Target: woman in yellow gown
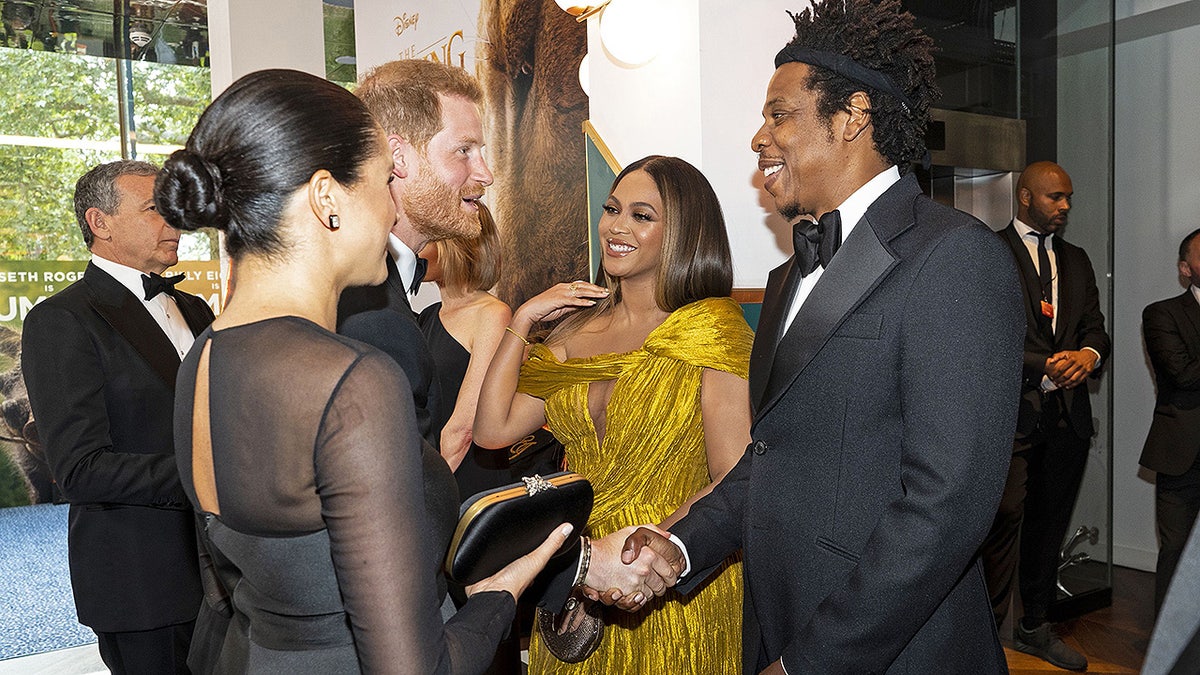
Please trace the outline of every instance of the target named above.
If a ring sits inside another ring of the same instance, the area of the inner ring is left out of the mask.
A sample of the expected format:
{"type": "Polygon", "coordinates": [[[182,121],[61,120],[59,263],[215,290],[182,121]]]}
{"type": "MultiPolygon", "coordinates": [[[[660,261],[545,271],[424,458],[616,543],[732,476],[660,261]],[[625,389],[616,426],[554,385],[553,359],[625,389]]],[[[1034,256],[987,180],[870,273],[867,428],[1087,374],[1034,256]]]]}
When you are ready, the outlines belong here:
{"type": "MultiPolygon", "coordinates": [[[[598,227],[605,255],[598,285],[579,281],[555,285],[518,308],[485,378],[475,422],[475,441],[486,447],[504,446],[546,423],[566,448],[568,466],[593,482],[597,500],[585,534],[592,538],[591,568],[582,584],[606,591],[612,581],[604,565],[616,559],[630,527],[650,521],[668,529],[735,464],[749,442],[748,363],[753,335],[731,295],[732,271],[728,240],[716,195],[702,173],[681,159],[653,155],[630,165],[616,178],[598,227]],[[542,343],[529,344],[527,336],[535,324],[565,318],[542,343]]],[[[560,662],[547,651],[535,631],[530,648],[530,673],[734,673],[740,664],[742,586],[740,565],[731,559],[725,571],[687,598],[671,592],[650,600],[636,613],[605,610],[605,636],[596,653],[577,665],[560,662]]]]}

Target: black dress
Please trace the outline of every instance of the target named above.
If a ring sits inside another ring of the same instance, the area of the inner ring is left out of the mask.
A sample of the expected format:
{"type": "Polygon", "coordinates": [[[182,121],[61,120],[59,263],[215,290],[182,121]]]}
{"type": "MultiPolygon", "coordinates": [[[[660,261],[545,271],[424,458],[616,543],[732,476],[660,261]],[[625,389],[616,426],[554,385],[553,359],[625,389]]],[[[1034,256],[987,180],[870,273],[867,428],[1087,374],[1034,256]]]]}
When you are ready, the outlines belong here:
{"type": "Polygon", "coordinates": [[[485,669],[513,618],[514,602],[508,592],[477,593],[449,622],[442,624],[439,587],[441,563],[456,516],[457,493],[444,462],[423,457],[408,383],[399,367],[383,353],[296,317],[281,317],[202,334],[183,363],[178,378],[175,416],[177,459],[185,490],[196,507],[192,465],[192,410],[199,359],[205,345],[211,344],[209,362],[210,427],[219,516],[206,515],[207,533],[223,584],[230,591],[233,616],[216,656],[216,672],[341,673],[477,673],[485,669]]]}
{"type": "MultiPolygon", "coordinates": [[[[436,303],[421,311],[418,321],[435,364],[435,371],[441,393],[440,410],[453,412],[470,360],[470,354],[444,327],[440,318],[441,303],[436,303]]],[[[455,473],[461,500],[465,501],[476,493],[511,483],[515,480],[510,469],[508,449],[494,450],[482,448],[472,443],[455,473]]]]}

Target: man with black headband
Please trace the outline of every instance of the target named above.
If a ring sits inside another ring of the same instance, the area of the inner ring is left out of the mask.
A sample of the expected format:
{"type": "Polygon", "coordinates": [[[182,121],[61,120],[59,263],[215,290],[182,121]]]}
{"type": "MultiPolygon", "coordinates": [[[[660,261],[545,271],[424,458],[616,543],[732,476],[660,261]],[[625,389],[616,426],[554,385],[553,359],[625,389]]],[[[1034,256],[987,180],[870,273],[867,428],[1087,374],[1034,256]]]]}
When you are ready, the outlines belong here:
{"type": "MultiPolygon", "coordinates": [[[[764,123],[750,142],[779,213],[795,223],[796,255],[770,273],[750,366],[753,441],[739,464],[672,529],[672,539],[683,544],[689,561],[676,589],[688,592],[731,552],[742,547],[746,588],[743,673],[997,673],[1006,671],[976,551],[987,531],[1003,487],[1017,411],[1024,320],[1015,265],[1003,244],[982,222],[925,198],[909,168],[924,157],[923,133],[935,87],[930,42],[896,0],[834,0],[794,16],[797,36],[778,56],[763,110],[764,123]]],[[[661,554],[670,553],[668,541],[643,528],[628,539],[626,560],[648,545],[661,554]]]]}

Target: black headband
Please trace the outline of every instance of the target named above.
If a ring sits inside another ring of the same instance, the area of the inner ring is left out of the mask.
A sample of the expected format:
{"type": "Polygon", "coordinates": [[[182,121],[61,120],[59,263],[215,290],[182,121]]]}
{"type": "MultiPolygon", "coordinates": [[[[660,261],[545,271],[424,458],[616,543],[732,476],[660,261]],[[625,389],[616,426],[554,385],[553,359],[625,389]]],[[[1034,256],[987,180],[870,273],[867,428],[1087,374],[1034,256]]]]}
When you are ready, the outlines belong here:
{"type": "Polygon", "coordinates": [[[775,58],[776,69],[788,62],[799,62],[824,68],[853,81],[890,95],[898,100],[908,111],[915,107],[902,89],[888,76],[878,71],[865,67],[849,57],[842,54],[789,45],[780,51],[775,58]]]}

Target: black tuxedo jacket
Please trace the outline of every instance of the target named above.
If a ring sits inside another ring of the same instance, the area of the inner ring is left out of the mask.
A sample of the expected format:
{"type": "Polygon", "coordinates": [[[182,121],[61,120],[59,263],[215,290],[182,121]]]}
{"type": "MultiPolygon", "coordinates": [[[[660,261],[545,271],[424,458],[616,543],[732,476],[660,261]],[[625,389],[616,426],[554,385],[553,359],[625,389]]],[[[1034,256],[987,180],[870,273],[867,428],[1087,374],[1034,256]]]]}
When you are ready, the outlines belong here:
{"type": "Polygon", "coordinates": [[[1169,475],[1180,475],[1192,466],[1200,449],[1200,306],[1190,289],[1178,296],[1151,304],[1143,311],[1143,335],[1155,374],[1157,394],[1152,423],[1139,463],[1151,470],[1169,475]]]}
{"type": "Polygon", "coordinates": [[[734,549],[744,549],[744,673],[755,673],[781,656],[792,673],[994,673],[1006,670],[976,552],[993,519],[1005,480],[1016,416],[1023,320],[1016,270],[1002,243],[980,221],[924,198],[911,174],[885,191],[851,231],[778,345],[776,341],[789,299],[780,294],[791,260],[770,273],[751,360],[752,442],[742,460],[672,530],[686,544],[694,570],[679,588],[686,593],[734,549]]]}
{"type": "MultiPolygon", "coordinates": [[[[1011,222],[1000,234],[1018,265],[1025,308],[1026,326],[1024,346],[1021,400],[1017,428],[1018,436],[1035,432],[1042,413],[1042,396],[1039,391],[1046,359],[1060,351],[1090,347],[1099,353],[1102,366],[1106,364],[1111,351],[1110,339],[1105,330],[1093,268],[1085,251],[1055,235],[1051,241],[1056,256],[1058,281],[1057,323],[1052,337],[1048,332],[1049,321],[1040,311],[1041,293],[1040,282],[1032,257],[1011,222]]],[[[1062,392],[1064,404],[1073,429],[1080,438],[1090,438],[1094,432],[1089,393],[1085,383],[1062,392]]],[[[1100,367],[1092,375],[1099,376],[1100,367]]]]}
{"type": "Polygon", "coordinates": [[[440,433],[452,411],[442,411],[439,403],[441,396],[433,359],[410,304],[407,291],[392,257],[388,254],[386,262],[388,274],[384,283],[376,286],[346,288],[339,299],[337,324],[339,334],[358,340],[382,350],[401,366],[412,387],[419,430],[423,438],[436,450],[440,443],[440,433]]]}
{"type": "MultiPolygon", "coordinates": [[[[100,632],[148,630],[195,619],[201,600],[193,512],[179,481],[173,443],[173,408],[175,377],[181,361],[173,345],[137,297],[101,269],[89,263],[82,279],[34,307],[25,318],[22,339],[22,366],[34,417],[52,473],[69,504],[69,563],[79,621],[100,632]]],[[[214,318],[206,302],[195,296],[172,290],[175,301],[194,334],[201,332],[214,318]]]]}

